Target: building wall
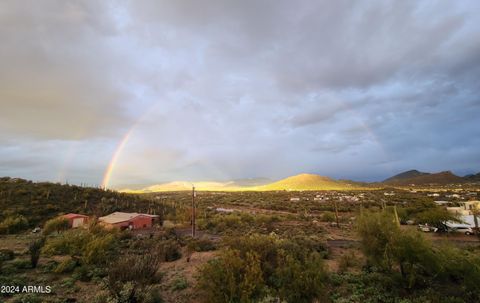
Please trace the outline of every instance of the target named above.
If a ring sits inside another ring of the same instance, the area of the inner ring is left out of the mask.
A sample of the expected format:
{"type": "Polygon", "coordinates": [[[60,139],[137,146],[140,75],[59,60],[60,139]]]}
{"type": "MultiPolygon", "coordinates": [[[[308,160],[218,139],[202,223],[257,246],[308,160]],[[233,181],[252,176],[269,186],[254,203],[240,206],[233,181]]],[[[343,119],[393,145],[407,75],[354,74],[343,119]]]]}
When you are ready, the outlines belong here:
{"type": "Polygon", "coordinates": [[[143,216],[139,216],[135,218],[134,218],[131,220],[133,224],[133,228],[136,229],[148,228],[152,227],[152,219],[151,217],[143,216]]]}
{"type": "Polygon", "coordinates": [[[130,224],[132,227],[132,229],[136,229],[151,228],[152,226],[152,219],[151,217],[143,216],[139,216],[130,220],[118,223],[112,224],[107,224],[109,223],[103,224],[107,227],[114,227],[118,228],[123,229],[129,228],[130,224]]]}
{"type": "Polygon", "coordinates": [[[71,224],[72,228],[80,227],[84,225],[86,220],[86,219],[82,217],[77,217],[79,218],[74,218],[71,220],[71,224]]]}

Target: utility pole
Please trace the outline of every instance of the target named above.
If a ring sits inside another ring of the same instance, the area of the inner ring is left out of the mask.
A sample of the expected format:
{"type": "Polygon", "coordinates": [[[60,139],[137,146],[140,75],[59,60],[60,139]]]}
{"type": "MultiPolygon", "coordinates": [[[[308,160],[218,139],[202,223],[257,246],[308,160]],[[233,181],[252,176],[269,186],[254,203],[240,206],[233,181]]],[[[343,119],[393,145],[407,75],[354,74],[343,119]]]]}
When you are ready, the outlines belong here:
{"type": "Polygon", "coordinates": [[[195,188],[196,187],[192,186],[192,238],[195,238],[196,231],[195,220],[196,215],[195,212],[195,198],[196,194],[195,192],[195,188]]]}

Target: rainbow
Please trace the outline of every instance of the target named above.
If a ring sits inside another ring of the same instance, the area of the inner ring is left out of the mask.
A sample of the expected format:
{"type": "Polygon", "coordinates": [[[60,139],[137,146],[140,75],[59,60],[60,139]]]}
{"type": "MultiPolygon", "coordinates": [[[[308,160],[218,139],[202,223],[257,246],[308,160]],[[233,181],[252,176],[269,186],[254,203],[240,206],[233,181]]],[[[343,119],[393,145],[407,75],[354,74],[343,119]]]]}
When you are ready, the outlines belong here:
{"type": "MultiPolygon", "coordinates": [[[[133,125],[126,133],[122,138],[114,151],[107,167],[104,173],[101,185],[101,187],[106,189],[109,185],[111,180],[114,169],[123,150],[127,144],[138,125],[151,113],[158,104],[156,104],[147,110],[133,125]]],[[[353,113],[355,119],[369,135],[372,140],[380,149],[382,153],[386,156],[387,154],[384,147],[380,142],[376,134],[363,119],[361,119],[359,114],[350,106],[345,102],[341,100],[338,100],[345,109],[353,113]]]]}
{"type": "Polygon", "coordinates": [[[110,160],[108,165],[104,173],[101,185],[102,188],[107,188],[109,184],[114,168],[122,151],[126,145],[132,134],[137,124],[137,122],[124,136],[116,148],[111,159],[110,160]]]}

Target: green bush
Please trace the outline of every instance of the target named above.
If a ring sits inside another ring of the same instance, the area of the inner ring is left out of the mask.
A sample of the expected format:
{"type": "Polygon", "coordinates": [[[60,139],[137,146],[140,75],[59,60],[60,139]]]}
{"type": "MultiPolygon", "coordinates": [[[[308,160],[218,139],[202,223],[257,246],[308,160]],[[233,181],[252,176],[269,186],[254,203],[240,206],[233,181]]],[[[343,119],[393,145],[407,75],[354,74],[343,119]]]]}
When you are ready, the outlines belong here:
{"type": "Polygon", "coordinates": [[[326,222],[335,222],[336,220],[335,214],[334,213],[329,211],[326,211],[322,213],[321,217],[321,221],[326,222]]]}
{"type": "Polygon", "coordinates": [[[35,294],[22,294],[20,295],[15,297],[15,299],[11,302],[14,303],[40,303],[44,302],[41,297],[35,294]]]}
{"type": "Polygon", "coordinates": [[[0,261],[6,261],[13,260],[15,257],[15,255],[13,251],[9,249],[0,249],[0,261]]]}
{"type": "Polygon", "coordinates": [[[180,253],[180,248],[177,242],[173,240],[167,240],[160,243],[159,248],[163,255],[163,261],[169,262],[177,260],[181,258],[182,256],[181,251],[180,253]]]}
{"type": "Polygon", "coordinates": [[[204,292],[205,302],[250,302],[262,299],[270,294],[288,302],[310,302],[323,296],[327,276],[324,266],[323,255],[315,250],[308,247],[300,247],[296,241],[283,239],[276,236],[268,236],[255,234],[250,236],[232,238],[225,241],[228,248],[222,249],[218,257],[206,264],[200,271],[198,279],[198,287],[204,292]]]}
{"type": "Polygon", "coordinates": [[[457,292],[470,301],[480,301],[480,290],[478,286],[480,282],[480,257],[465,250],[453,247],[450,245],[436,246],[424,238],[422,234],[417,231],[400,229],[397,225],[393,223],[393,218],[386,213],[371,213],[360,216],[358,223],[358,229],[362,242],[362,247],[365,255],[370,264],[375,266],[382,270],[386,276],[395,277],[399,274],[401,285],[408,289],[422,289],[441,286],[440,291],[447,290],[451,292],[457,292]]]}
{"type": "Polygon", "coordinates": [[[356,255],[353,252],[349,251],[348,251],[340,257],[338,265],[339,269],[338,267],[339,272],[344,272],[348,270],[349,268],[353,267],[358,266],[360,262],[356,255]]]}
{"type": "Polygon", "coordinates": [[[79,263],[75,260],[71,258],[67,258],[59,264],[58,265],[55,269],[54,272],[57,273],[69,273],[73,271],[78,264],[79,263]]]}
{"type": "Polygon", "coordinates": [[[0,221],[0,234],[11,234],[19,232],[24,230],[28,228],[29,226],[27,219],[24,216],[20,215],[14,215],[6,217],[1,223],[0,221]]]}
{"type": "Polygon", "coordinates": [[[139,255],[134,255],[132,254],[124,256],[111,263],[108,269],[108,275],[105,282],[112,298],[114,299],[114,302],[141,302],[142,298],[147,294],[153,284],[158,283],[159,278],[157,275],[158,269],[163,257],[160,249],[156,249],[150,253],[139,255]]]}
{"type": "Polygon", "coordinates": [[[90,241],[88,241],[83,249],[82,259],[85,264],[95,264],[99,265],[102,264],[106,264],[115,248],[115,244],[116,240],[113,234],[106,234],[108,235],[96,236],[92,237],[90,241]]]}
{"type": "Polygon", "coordinates": [[[14,268],[19,269],[27,269],[32,268],[32,266],[30,260],[24,259],[15,259],[11,264],[14,268]]]}
{"type": "Polygon", "coordinates": [[[54,232],[58,232],[63,231],[69,229],[69,220],[63,217],[56,217],[58,218],[51,219],[46,222],[43,229],[43,234],[48,235],[54,232]]]}
{"type": "Polygon", "coordinates": [[[188,287],[188,283],[184,276],[180,277],[178,277],[174,280],[173,281],[171,285],[171,289],[175,291],[186,289],[188,287]]]}
{"type": "Polygon", "coordinates": [[[198,239],[192,239],[188,242],[187,247],[190,252],[197,251],[195,252],[211,251],[216,249],[215,245],[212,241],[207,238],[202,238],[198,239]]]}
{"type": "Polygon", "coordinates": [[[83,249],[90,240],[92,235],[87,230],[81,229],[72,229],[64,232],[56,236],[48,238],[44,247],[43,252],[48,255],[79,255],[82,253],[83,249]]]}

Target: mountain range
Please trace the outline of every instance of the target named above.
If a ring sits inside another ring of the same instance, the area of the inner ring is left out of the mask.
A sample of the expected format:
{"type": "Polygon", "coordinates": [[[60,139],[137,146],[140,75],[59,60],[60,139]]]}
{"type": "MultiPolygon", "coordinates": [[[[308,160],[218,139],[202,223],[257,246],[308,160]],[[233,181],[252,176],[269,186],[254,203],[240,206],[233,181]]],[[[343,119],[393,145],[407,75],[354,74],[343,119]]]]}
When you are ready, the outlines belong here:
{"type": "Polygon", "coordinates": [[[445,171],[437,173],[429,173],[416,170],[409,170],[388,178],[381,182],[368,183],[345,180],[336,180],[329,177],[313,174],[301,174],[285,178],[278,181],[272,182],[268,179],[262,178],[246,179],[223,182],[196,182],[178,181],[154,185],[136,190],[127,189],[121,190],[122,192],[139,193],[146,193],[172,191],[182,191],[191,190],[193,185],[200,191],[264,191],[287,190],[340,190],[374,188],[389,186],[431,185],[437,185],[456,184],[470,182],[480,182],[480,173],[463,177],[458,176],[449,171],[445,171]]]}
{"type": "Polygon", "coordinates": [[[450,171],[444,171],[437,173],[431,173],[421,172],[417,170],[410,170],[405,172],[398,174],[383,181],[383,183],[391,185],[397,185],[397,186],[414,184],[416,185],[439,184],[452,184],[468,182],[468,178],[458,176],[454,174],[450,171]]]}

